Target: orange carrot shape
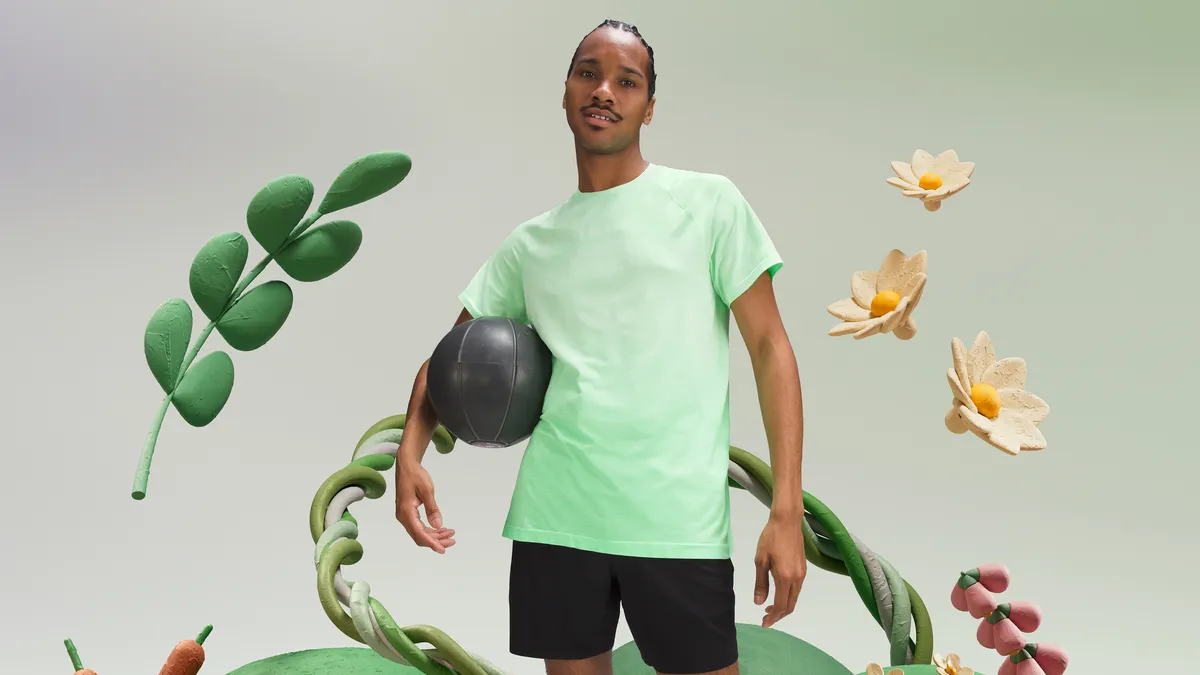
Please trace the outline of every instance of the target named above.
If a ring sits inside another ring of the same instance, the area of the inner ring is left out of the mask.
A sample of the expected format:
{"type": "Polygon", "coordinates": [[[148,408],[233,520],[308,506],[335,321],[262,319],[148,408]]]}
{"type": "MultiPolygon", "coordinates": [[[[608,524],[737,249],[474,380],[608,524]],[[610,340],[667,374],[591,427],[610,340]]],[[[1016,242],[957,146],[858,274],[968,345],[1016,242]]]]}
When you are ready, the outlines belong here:
{"type": "Polygon", "coordinates": [[[94,671],[84,668],[82,664],[76,648],[72,640],[68,638],[64,642],[75,671],[74,675],[97,675],[94,671]]]}
{"type": "Polygon", "coordinates": [[[178,643],[167,658],[166,662],[160,671],[159,675],[197,675],[205,661],[205,653],[203,647],[204,642],[214,627],[210,624],[205,627],[195,640],[185,640],[178,643]]]}

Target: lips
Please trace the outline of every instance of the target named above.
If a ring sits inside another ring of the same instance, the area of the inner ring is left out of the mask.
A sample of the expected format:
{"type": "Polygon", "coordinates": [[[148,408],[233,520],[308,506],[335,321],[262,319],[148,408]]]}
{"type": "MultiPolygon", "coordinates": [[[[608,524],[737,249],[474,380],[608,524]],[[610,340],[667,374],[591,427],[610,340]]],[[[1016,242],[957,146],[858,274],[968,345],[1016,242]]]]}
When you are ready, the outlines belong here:
{"type": "Polygon", "coordinates": [[[620,117],[614,113],[606,110],[594,109],[586,109],[583,112],[585,118],[589,123],[599,125],[605,125],[614,124],[620,120],[620,117]]]}

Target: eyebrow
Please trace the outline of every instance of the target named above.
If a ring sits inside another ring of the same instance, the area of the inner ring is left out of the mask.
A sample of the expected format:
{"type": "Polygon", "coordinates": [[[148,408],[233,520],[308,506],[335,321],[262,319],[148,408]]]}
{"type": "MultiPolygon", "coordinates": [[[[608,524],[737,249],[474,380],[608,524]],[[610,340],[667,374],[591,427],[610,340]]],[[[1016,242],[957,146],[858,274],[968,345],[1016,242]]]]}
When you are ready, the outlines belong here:
{"type": "MultiPolygon", "coordinates": [[[[619,69],[625,73],[632,74],[644,79],[645,77],[643,73],[637,69],[627,66],[623,66],[619,69]]],[[[595,58],[583,58],[578,60],[576,65],[588,64],[593,65],[599,65],[599,60],[595,58]]]]}

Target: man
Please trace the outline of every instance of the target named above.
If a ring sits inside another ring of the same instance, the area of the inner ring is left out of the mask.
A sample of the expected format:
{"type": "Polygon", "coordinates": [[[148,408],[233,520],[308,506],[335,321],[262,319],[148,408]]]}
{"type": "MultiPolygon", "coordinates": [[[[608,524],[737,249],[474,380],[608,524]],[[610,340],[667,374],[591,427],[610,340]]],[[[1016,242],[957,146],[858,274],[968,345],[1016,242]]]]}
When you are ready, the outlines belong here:
{"type": "MultiPolygon", "coordinates": [[[[571,62],[562,103],[575,142],[579,190],[556,208],[515,228],[462,292],[460,322],[482,316],[504,316],[532,324],[554,355],[554,369],[540,420],[527,444],[503,535],[513,540],[510,587],[510,647],[513,654],[545,660],[548,675],[611,675],[611,653],[621,608],[645,662],[664,675],[738,674],[727,474],[729,437],[728,320],[732,310],[752,360],[775,476],[775,499],[757,547],[755,603],[764,604],[772,575],[776,594],[762,621],[768,627],[793,610],[805,573],[801,479],[802,412],[798,369],[773,296],[772,278],[782,263],[767,233],[733,183],[722,177],[648,164],[639,151],[640,128],[654,116],[654,53],[632,25],[608,20],[582,40],[571,62]]],[[[445,528],[429,474],[419,465],[437,421],[426,396],[425,364],[415,380],[397,466],[397,516],[415,542],[443,554],[454,542],[454,530],[445,528]]]]}

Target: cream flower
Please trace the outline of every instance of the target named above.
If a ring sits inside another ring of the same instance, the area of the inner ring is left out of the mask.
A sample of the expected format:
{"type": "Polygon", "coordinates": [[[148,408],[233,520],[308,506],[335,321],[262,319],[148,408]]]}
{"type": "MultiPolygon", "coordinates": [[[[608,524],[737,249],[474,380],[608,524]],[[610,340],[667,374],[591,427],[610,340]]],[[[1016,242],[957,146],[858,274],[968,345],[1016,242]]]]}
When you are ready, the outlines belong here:
{"type": "Polygon", "coordinates": [[[974,670],[961,664],[960,657],[956,654],[952,653],[944,658],[939,654],[934,654],[934,663],[938,675],[974,675],[974,670]]]}
{"type": "Polygon", "coordinates": [[[947,376],[954,398],[945,419],[946,427],[953,433],[960,434],[970,431],[997,448],[1011,455],[1016,455],[1021,451],[1045,450],[1046,441],[1038,426],[1049,414],[1049,406],[1041,399],[1025,390],[1026,364],[1023,359],[1014,357],[997,360],[991,339],[986,332],[979,332],[969,351],[957,337],[952,339],[953,367],[948,369],[947,376]]]}
{"type": "MultiPolygon", "coordinates": [[[[884,669],[878,664],[872,663],[866,667],[865,675],[884,675],[884,669]]],[[[904,675],[904,671],[899,668],[895,668],[888,671],[886,675],[904,675]]]]}
{"type": "Polygon", "coordinates": [[[917,306],[926,284],[927,254],[922,250],[907,258],[902,251],[894,249],[887,254],[878,271],[860,271],[852,274],[851,285],[852,296],[829,305],[826,311],[844,322],[833,327],[828,334],[833,337],[852,334],[856,340],[880,333],[893,333],[901,340],[911,339],[917,331],[917,326],[911,315],[917,306]]]}
{"type": "Polygon", "coordinates": [[[942,200],[960,191],[968,185],[975,166],[973,162],[960,162],[955,150],[947,150],[936,157],[923,150],[916,150],[910,163],[895,161],[891,162],[891,167],[898,177],[887,178],[887,183],[901,189],[904,196],[918,198],[923,202],[927,210],[935,211],[940,208],[942,200]]]}

